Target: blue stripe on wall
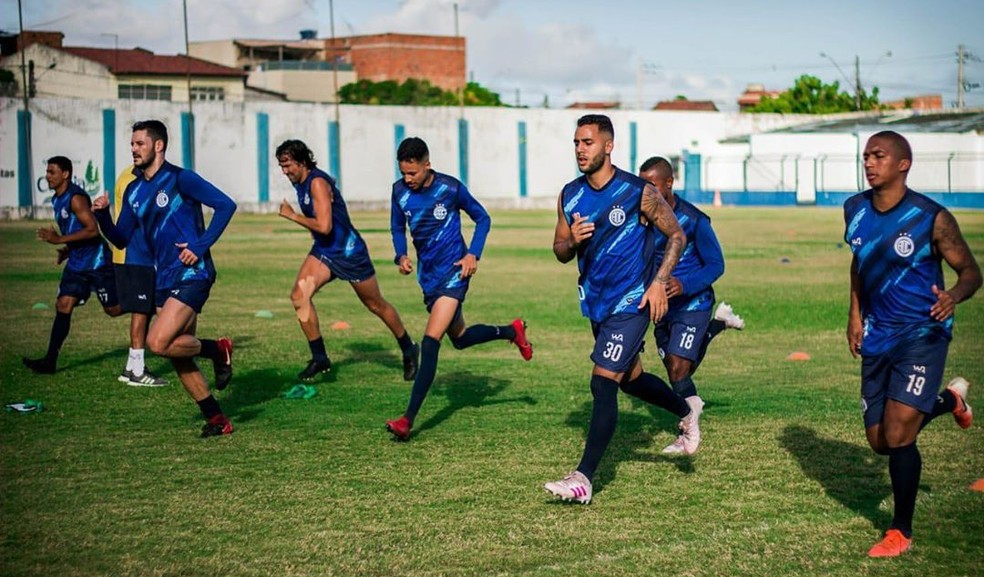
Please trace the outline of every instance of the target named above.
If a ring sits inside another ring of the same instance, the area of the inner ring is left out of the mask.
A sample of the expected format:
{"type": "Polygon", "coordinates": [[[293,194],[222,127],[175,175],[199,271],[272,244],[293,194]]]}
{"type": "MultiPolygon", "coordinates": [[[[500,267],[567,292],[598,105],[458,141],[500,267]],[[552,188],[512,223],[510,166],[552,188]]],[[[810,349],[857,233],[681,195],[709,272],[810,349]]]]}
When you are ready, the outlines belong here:
{"type": "Polygon", "coordinates": [[[469,179],[468,152],[469,143],[468,140],[468,123],[466,119],[460,118],[458,122],[459,142],[459,175],[462,182],[467,188],[469,179]]]}
{"type": "Polygon", "coordinates": [[[116,121],[115,109],[105,109],[102,111],[103,123],[103,184],[102,189],[107,191],[110,203],[113,204],[115,200],[111,186],[114,186],[117,172],[115,163],[116,121]]]}
{"type": "MultiPolygon", "coordinates": [[[[399,146],[405,138],[405,126],[401,124],[394,124],[394,159],[396,158],[396,154],[399,146]]],[[[402,177],[398,161],[395,161],[395,180],[400,180],[402,177]]]]}
{"type": "Polygon", "coordinates": [[[638,157],[637,126],[637,122],[633,121],[629,123],[630,139],[630,166],[627,172],[636,173],[638,165],[637,163],[638,157]]]}
{"type": "Polygon", "coordinates": [[[341,151],[340,148],[340,130],[338,121],[330,121],[328,125],[329,166],[329,171],[332,177],[334,178],[339,189],[342,187],[342,180],[340,164],[341,151]]]}
{"type": "Polygon", "coordinates": [[[527,126],[525,121],[518,122],[519,178],[519,195],[522,199],[528,196],[527,179],[527,126]]]}
{"type": "Polygon", "coordinates": [[[269,114],[260,112],[256,116],[257,132],[257,164],[258,186],[258,201],[261,203],[269,202],[270,157],[269,132],[269,114]]]}
{"type": "Polygon", "coordinates": [[[186,112],[181,112],[181,119],[182,153],[182,167],[194,171],[194,119],[192,115],[186,112]]]}
{"type": "Polygon", "coordinates": [[[18,159],[17,163],[18,183],[18,207],[29,207],[33,205],[33,185],[31,173],[30,146],[31,116],[29,111],[17,110],[17,119],[18,159]]]}

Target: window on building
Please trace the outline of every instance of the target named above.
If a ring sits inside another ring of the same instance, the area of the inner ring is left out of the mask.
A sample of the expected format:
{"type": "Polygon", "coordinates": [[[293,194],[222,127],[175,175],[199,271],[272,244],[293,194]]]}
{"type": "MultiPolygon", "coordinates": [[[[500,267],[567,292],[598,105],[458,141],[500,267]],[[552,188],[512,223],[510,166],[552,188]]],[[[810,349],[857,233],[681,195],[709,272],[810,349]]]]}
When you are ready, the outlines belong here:
{"type": "Polygon", "coordinates": [[[122,84],[118,86],[118,99],[148,100],[161,100],[170,101],[172,98],[172,86],[162,85],[134,84],[122,84]]]}
{"type": "Polygon", "coordinates": [[[224,87],[214,87],[192,86],[191,89],[191,99],[197,101],[224,101],[224,87]]]}

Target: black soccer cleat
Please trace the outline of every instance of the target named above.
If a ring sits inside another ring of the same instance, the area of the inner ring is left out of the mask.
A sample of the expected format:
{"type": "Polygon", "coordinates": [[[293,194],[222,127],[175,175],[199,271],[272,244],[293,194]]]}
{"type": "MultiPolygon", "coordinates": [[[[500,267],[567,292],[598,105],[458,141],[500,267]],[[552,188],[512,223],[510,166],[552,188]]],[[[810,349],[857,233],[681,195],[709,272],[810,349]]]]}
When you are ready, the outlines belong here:
{"type": "Polygon", "coordinates": [[[311,359],[308,363],[304,370],[299,373],[298,378],[304,382],[314,382],[319,375],[326,374],[331,371],[331,360],[326,356],[324,359],[311,359]]]}
{"type": "Polygon", "coordinates": [[[417,343],[413,343],[409,349],[409,354],[404,352],[403,361],[403,379],[406,381],[413,381],[417,373],[418,369],[420,347],[417,343]]]}
{"type": "Polygon", "coordinates": [[[228,418],[221,414],[213,417],[204,425],[202,429],[201,438],[205,438],[218,436],[231,435],[234,430],[232,425],[228,418]]]}
{"type": "Polygon", "coordinates": [[[26,357],[22,357],[23,364],[32,371],[37,374],[54,374],[56,371],[56,366],[54,362],[50,361],[46,358],[36,359],[30,359],[26,357]]]}
{"type": "Polygon", "coordinates": [[[217,390],[224,390],[229,384],[233,376],[232,363],[233,343],[229,338],[223,337],[216,341],[218,352],[217,356],[213,361],[215,380],[215,386],[217,390]]]}

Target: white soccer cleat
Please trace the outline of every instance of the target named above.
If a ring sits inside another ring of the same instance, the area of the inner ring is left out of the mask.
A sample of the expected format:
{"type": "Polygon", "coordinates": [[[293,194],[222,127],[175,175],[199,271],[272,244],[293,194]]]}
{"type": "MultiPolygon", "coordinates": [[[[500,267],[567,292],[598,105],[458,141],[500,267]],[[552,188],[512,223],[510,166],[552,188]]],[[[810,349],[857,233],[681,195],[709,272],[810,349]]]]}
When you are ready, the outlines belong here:
{"type": "Polygon", "coordinates": [[[725,302],[721,302],[716,309],[714,315],[714,319],[724,322],[726,327],[732,329],[743,330],[745,326],[745,322],[739,315],[735,314],[731,306],[725,302]]]}
{"type": "Polygon", "coordinates": [[[576,503],[585,504],[590,503],[592,496],[592,485],[585,475],[578,471],[573,471],[559,481],[549,482],[544,485],[545,490],[565,501],[572,501],[576,503]]]}
{"type": "Polygon", "coordinates": [[[698,396],[690,396],[685,399],[691,410],[679,423],[679,427],[680,433],[674,442],[663,449],[662,453],[669,454],[681,454],[692,455],[697,452],[701,439],[699,425],[699,421],[704,403],[698,396]]]}

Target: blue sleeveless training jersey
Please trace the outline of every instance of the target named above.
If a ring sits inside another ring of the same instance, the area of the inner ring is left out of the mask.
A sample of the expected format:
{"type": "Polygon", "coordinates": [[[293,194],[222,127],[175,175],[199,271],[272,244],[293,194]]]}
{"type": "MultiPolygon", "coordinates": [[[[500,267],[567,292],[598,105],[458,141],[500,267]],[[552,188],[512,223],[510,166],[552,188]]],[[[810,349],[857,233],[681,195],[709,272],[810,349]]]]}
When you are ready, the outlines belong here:
{"type": "Polygon", "coordinates": [[[315,178],[323,178],[328,184],[332,194],[331,202],[332,224],[331,231],[327,235],[311,231],[315,247],[318,253],[329,258],[347,258],[360,253],[368,254],[367,246],[362,238],[351,222],[344,199],[333,178],[325,172],[317,168],[313,168],[306,179],[302,182],[294,185],[297,195],[298,203],[304,216],[311,218],[316,218],[313,201],[311,194],[311,186],[315,178]]]}
{"type": "Polygon", "coordinates": [[[433,294],[439,287],[452,288],[445,283],[453,282],[459,268],[453,264],[470,252],[480,260],[491,225],[491,219],[487,211],[471,194],[465,185],[455,178],[438,172],[432,172],[434,177],[432,183],[418,191],[414,191],[407,187],[402,179],[393,184],[391,199],[391,231],[396,257],[407,255],[406,228],[408,224],[418,260],[417,279],[425,295],[433,294]],[[460,211],[464,211],[475,223],[471,246],[467,246],[462,235],[460,211]]]}
{"type": "Polygon", "coordinates": [[[846,229],[844,237],[856,258],[860,285],[860,302],[864,328],[862,354],[866,356],[883,354],[900,341],[940,331],[949,339],[952,333],[953,316],[941,323],[930,317],[929,310],[937,300],[931,289],[934,284],[943,291],[944,281],[940,256],[932,252],[932,237],[935,218],[943,206],[908,188],[901,201],[887,212],[880,213],[872,206],[872,190],[852,196],[844,204],[846,229]]]}
{"type": "Polygon", "coordinates": [[[126,247],[132,234],[143,234],[155,258],[157,290],[169,289],[184,281],[195,280],[214,281],[215,271],[209,248],[215,243],[236,210],[236,203],[221,191],[193,171],[182,169],[165,162],[149,181],[139,174],[128,190],[115,227],[105,211],[97,211],[97,216],[104,233],[113,244],[119,247],[126,247]],[[190,250],[199,257],[198,262],[189,268],[178,259],[182,249],[175,245],[186,242],[190,250]],[[214,212],[207,231],[201,205],[211,206],[214,212]]]}
{"type": "Polygon", "coordinates": [[[578,285],[582,314],[595,322],[601,322],[614,314],[649,314],[645,309],[639,310],[637,304],[655,275],[654,242],[652,228],[641,221],[641,198],[646,182],[632,174],[616,168],[612,179],[599,190],[593,189],[584,175],[564,186],[561,195],[561,207],[565,218],[570,225],[576,212],[596,226],[593,235],[579,247],[577,254],[579,273],[578,285]]]}
{"type": "MultiPolygon", "coordinates": [[[[108,246],[98,234],[94,238],[68,243],[68,259],[65,266],[66,270],[81,271],[96,270],[111,264],[111,254],[108,246]]],[[[60,195],[53,196],[51,200],[54,211],[55,219],[62,236],[72,234],[84,228],[73,211],[71,206],[73,197],[80,196],[84,198],[87,204],[91,208],[91,200],[87,193],[79,186],[70,182],[66,191],[60,195]]]]}
{"type": "MultiPolygon", "coordinates": [[[[711,285],[724,273],[724,263],[722,251],[710,223],[710,218],[695,206],[675,195],[674,213],[687,239],[686,245],[673,272],[673,276],[680,280],[685,293],[669,300],[669,311],[701,312],[711,310],[716,296],[711,285]]],[[[655,232],[655,258],[657,263],[662,263],[668,238],[659,232],[655,232]]]]}

